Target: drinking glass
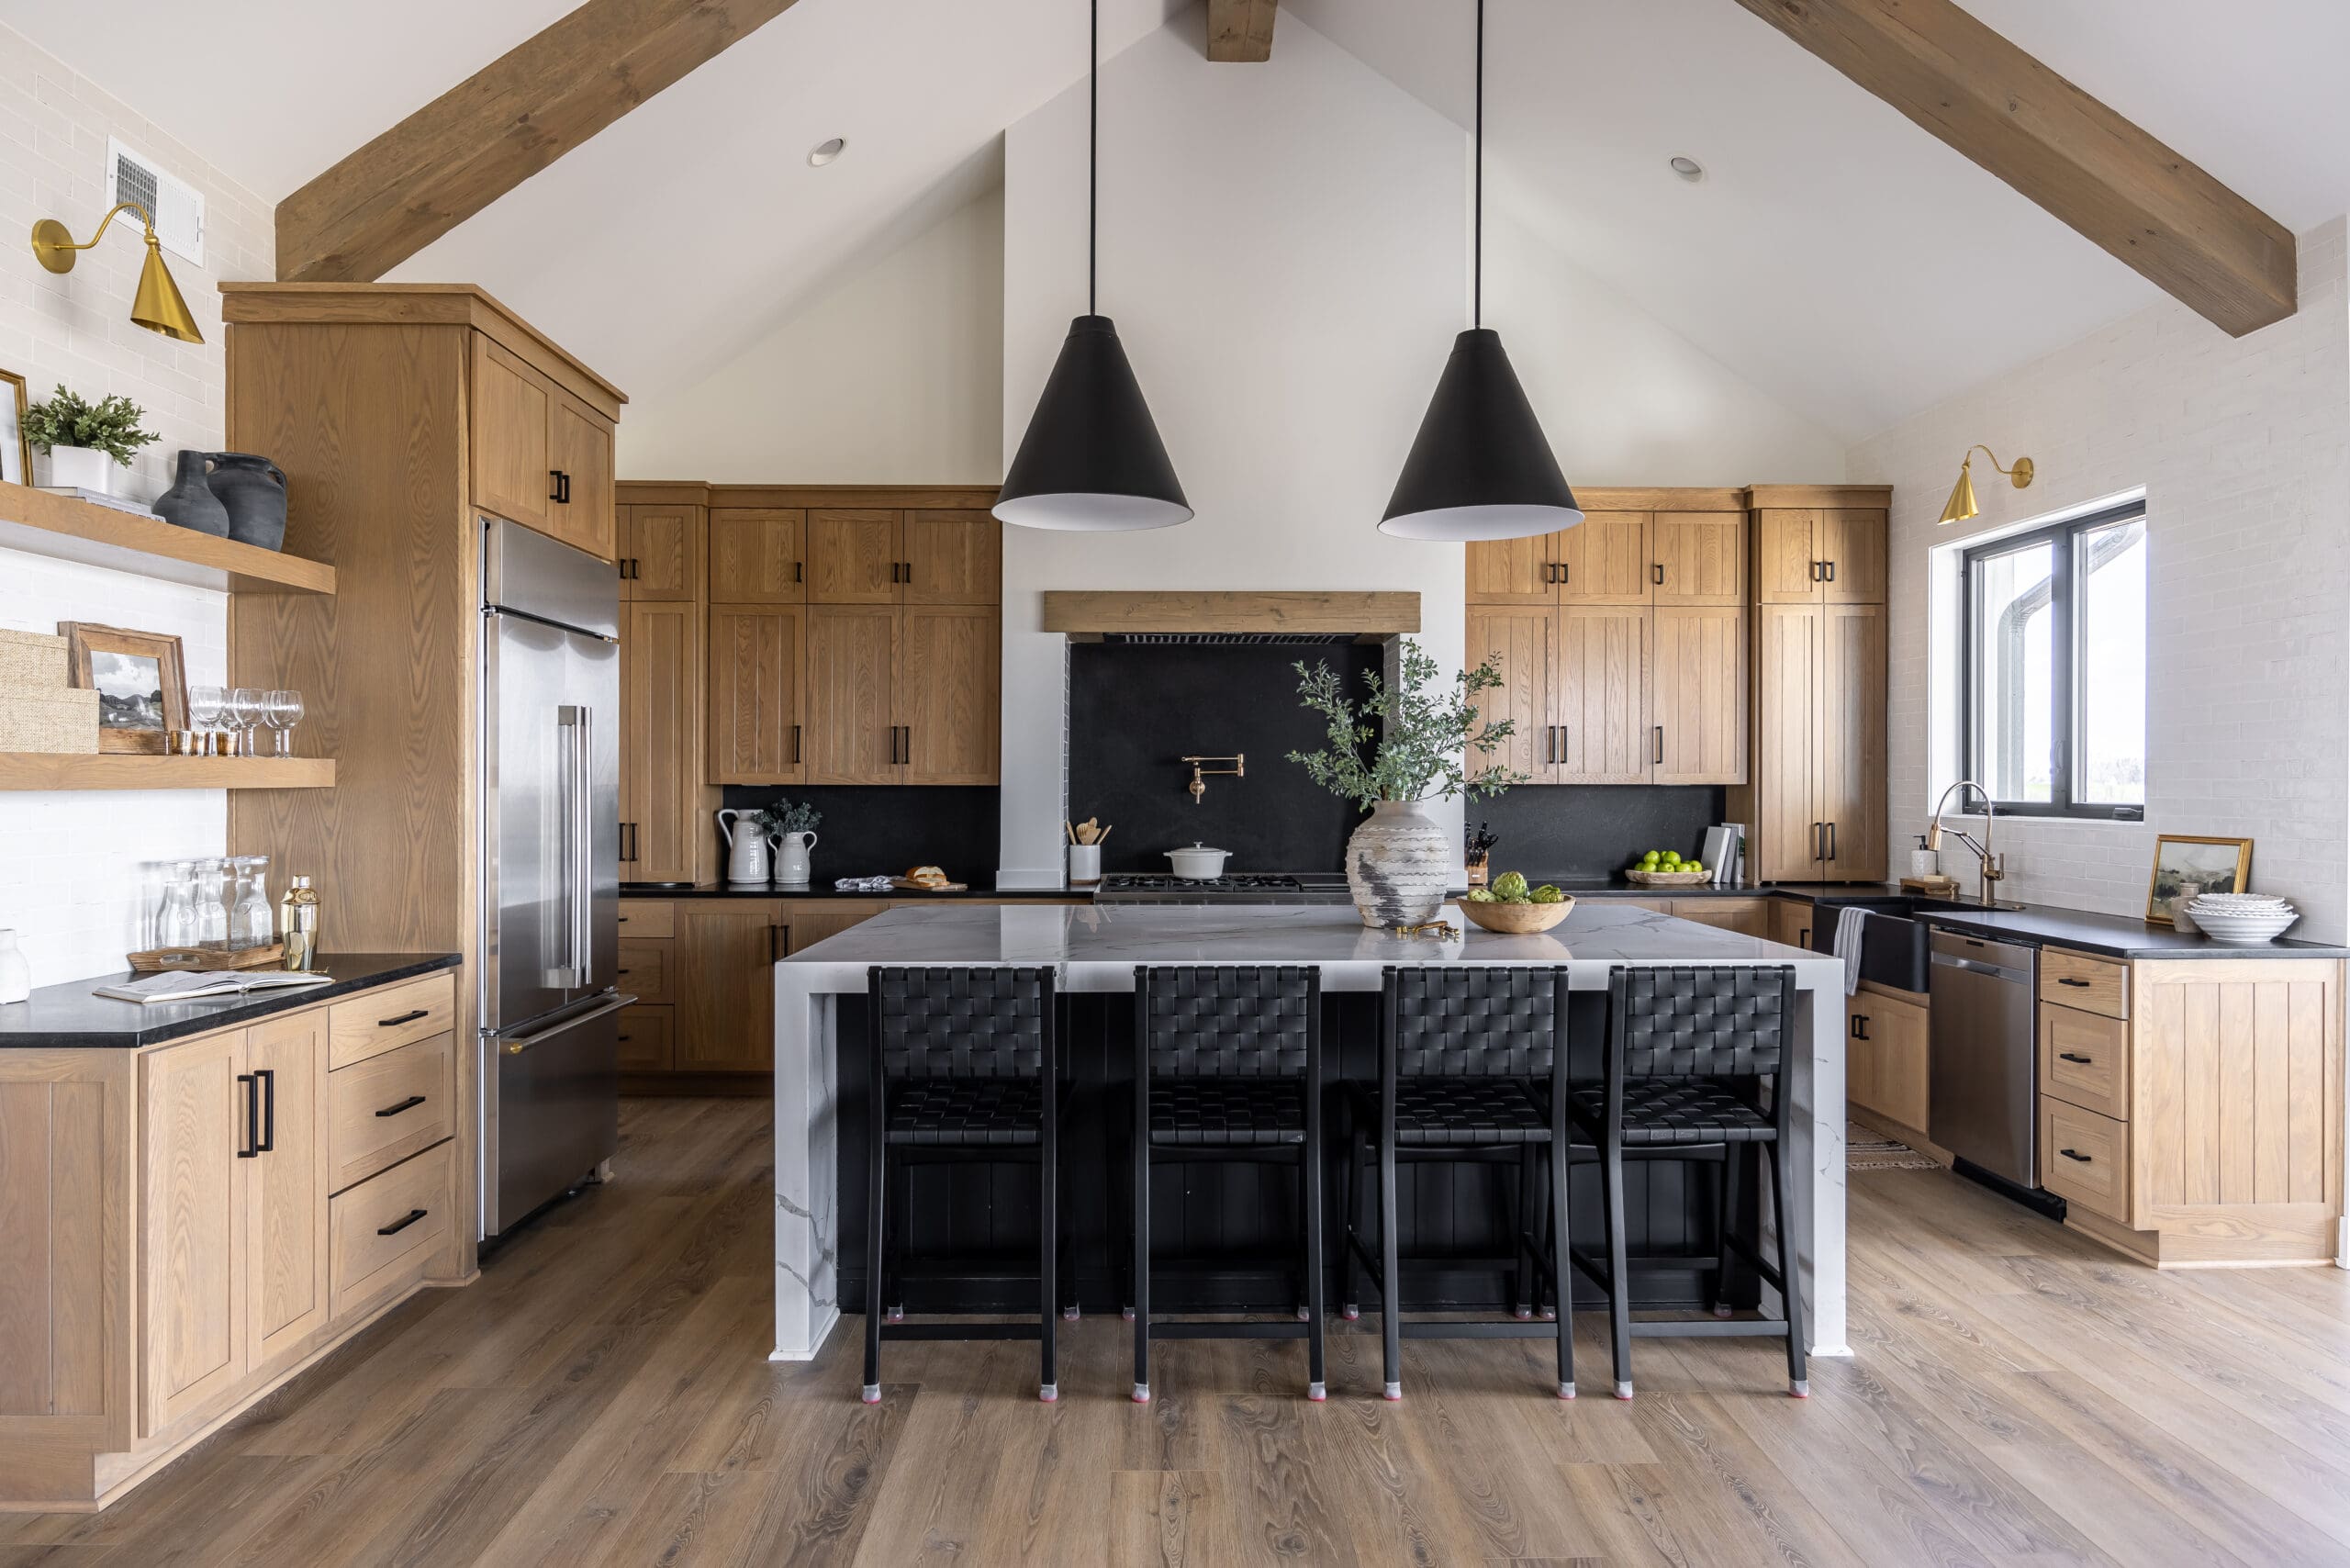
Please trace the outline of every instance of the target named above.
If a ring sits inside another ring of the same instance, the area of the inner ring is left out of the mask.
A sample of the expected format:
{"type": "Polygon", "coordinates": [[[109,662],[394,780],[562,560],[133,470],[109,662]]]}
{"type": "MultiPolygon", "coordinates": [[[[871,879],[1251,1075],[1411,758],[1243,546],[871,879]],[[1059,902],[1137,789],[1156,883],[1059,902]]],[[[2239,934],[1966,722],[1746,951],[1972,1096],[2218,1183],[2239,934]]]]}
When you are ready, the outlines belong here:
{"type": "Polygon", "coordinates": [[[222,687],[216,685],[195,685],[188,688],[187,703],[189,726],[197,737],[197,749],[199,755],[212,755],[215,747],[213,733],[222,715],[227,694],[222,687]]]}
{"type": "Polygon", "coordinates": [[[291,731],[304,717],[304,706],[300,692],[290,689],[272,689],[265,694],[263,704],[263,722],[275,733],[274,755],[281,757],[292,756],[291,731]]]}
{"type": "Polygon", "coordinates": [[[237,732],[233,756],[251,756],[256,753],[253,731],[260,720],[263,704],[263,692],[257,689],[237,688],[229,692],[226,705],[230,722],[237,732]]]}

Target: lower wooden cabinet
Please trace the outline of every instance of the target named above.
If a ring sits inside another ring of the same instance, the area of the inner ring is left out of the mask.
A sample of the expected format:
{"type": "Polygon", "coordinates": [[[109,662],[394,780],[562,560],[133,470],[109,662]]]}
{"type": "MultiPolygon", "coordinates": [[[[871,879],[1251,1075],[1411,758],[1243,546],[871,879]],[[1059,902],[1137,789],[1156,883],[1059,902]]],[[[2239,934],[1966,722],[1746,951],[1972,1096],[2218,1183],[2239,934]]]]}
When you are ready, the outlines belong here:
{"type": "Polygon", "coordinates": [[[1770,935],[1773,905],[1778,902],[1765,897],[1715,896],[1704,898],[1684,898],[1664,901],[1664,911],[1678,918],[1749,935],[1767,938],[1770,935]]]}
{"type": "MultiPolygon", "coordinates": [[[[256,1025],[246,1032],[245,1068],[259,1082],[263,1122],[254,1157],[242,1162],[246,1201],[245,1264],[250,1372],[264,1378],[302,1358],[330,1317],[328,1198],[341,1155],[330,1110],[330,1080],[329,1057],[326,1010],[313,1009],[256,1025]]],[[[447,1036],[381,1057],[351,1071],[380,1070],[376,1063],[413,1059],[408,1053],[429,1051],[440,1065],[431,1113],[442,1123],[431,1141],[447,1138],[451,1092],[447,1036]]]]}
{"type": "Polygon", "coordinates": [[[1930,1012],[1923,999],[1868,984],[1847,1000],[1847,1100],[1852,1106],[1917,1133],[1927,1128],[1930,1107],[1930,1012]]]}
{"type": "Polygon", "coordinates": [[[773,1039],[773,964],[785,951],[784,913],[779,901],[730,898],[676,902],[677,999],[673,1063],[678,1072],[763,1072],[771,1069],[773,1039]]]}
{"type": "Polygon", "coordinates": [[[624,1074],[670,1073],[675,1067],[674,1038],[676,1008],[668,1004],[638,1004],[622,1010],[619,1028],[619,1070],[624,1074]]]}
{"type": "Polygon", "coordinates": [[[258,1102],[248,1100],[244,1033],[235,1032],[156,1052],[140,1062],[141,1141],[147,1180],[141,1207],[141,1319],[145,1327],[140,1434],[149,1437],[225,1401],[240,1385],[249,1368],[246,1152],[258,1137],[258,1102]]]}
{"type": "Polygon", "coordinates": [[[1815,907],[1808,900],[1776,898],[1772,900],[1770,939],[1788,946],[1807,949],[1811,948],[1815,907]]]}
{"type": "Polygon", "coordinates": [[[452,1144],[444,1142],[332,1197],[330,1215],[333,1308],[337,1319],[346,1319],[402,1294],[426,1276],[432,1258],[448,1238],[453,1225],[454,1172],[452,1144]]]}

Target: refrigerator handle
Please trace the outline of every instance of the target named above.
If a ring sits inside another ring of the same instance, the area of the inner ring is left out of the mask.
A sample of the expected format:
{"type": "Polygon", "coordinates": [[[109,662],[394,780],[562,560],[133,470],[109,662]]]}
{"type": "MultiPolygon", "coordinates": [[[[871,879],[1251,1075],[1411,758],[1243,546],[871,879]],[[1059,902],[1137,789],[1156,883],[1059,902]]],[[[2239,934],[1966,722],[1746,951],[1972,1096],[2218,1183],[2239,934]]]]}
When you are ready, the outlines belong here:
{"type": "Polygon", "coordinates": [[[574,984],[583,986],[591,983],[593,964],[594,816],[593,812],[594,757],[593,709],[582,704],[576,727],[577,757],[576,795],[577,861],[576,868],[574,984]]]}
{"type": "Polygon", "coordinates": [[[556,719],[564,744],[560,751],[563,855],[563,924],[565,946],[564,962],[550,978],[551,983],[566,990],[588,983],[588,869],[590,862],[588,709],[582,705],[564,704],[557,707],[556,719]]]}

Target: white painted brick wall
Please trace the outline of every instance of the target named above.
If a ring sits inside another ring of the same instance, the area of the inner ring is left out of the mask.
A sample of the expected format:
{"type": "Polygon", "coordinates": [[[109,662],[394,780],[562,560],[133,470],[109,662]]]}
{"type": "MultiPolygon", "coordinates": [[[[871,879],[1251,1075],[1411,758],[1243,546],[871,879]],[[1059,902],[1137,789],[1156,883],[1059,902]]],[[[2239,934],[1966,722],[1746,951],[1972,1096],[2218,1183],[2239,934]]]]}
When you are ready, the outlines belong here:
{"type": "MultiPolygon", "coordinates": [[[[2300,306],[2295,317],[2235,341],[2174,303],[2150,308],[1912,418],[1853,449],[1852,479],[1893,484],[1889,786],[1897,863],[1954,771],[1952,745],[1931,736],[1928,552],[1940,543],[2143,487],[2149,506],[2148,801],[2143,824],[2016,819],[1998,824],[1998,846],[2009,853],[2009,897],[2120,913],[2141,913],[2158,833],[2254,837],[2253,887],[2293,899],[2305,914],[2294,935],[2340,941],[2350,929],[2350,262],[2342,218],[2299,237],[2300,306]],[[1936,526],[1963,451],[1975,441],[2036,459],[2038,482],[2020,492],[1987,472],[1976,479],[1984,514],[1969,525],[1936,526]]],[[[1965,875],[1964,848],[1944,855],[1944,869],[1965,875]]]]}
{"type": "MultiPolygon", "coordinates": [[[[107,137],[118,137],[205,194],[207,267],[166,256],[207,342],[181,345],[129,323],[128,312],[145,251],[137,229],[110,234],[62,277],[30,263],[0,267],[0,366],[25,375],[36,398],[62,381],[87,397],[119,391],[143,405],[162,440],[145,452],[122,488],[150,498],[168,486],[173,454],[184,446],[212,450],[223,445],[223,344],[218,281],[271,276],[274,251],[272,209],[152,124],[11,30],[0,27],[0,232],[21,239],[39,217],[57,217],[85,239],[106,207],[107,137]]],[[[123,954],[142,943],[159,867],[172,859],[221,854],[226,843],[223,791],[0,793],[0,927],[17,928],[39,985],[119,969],[123,954]]],[[[0,627],[52,633],[61,620],[90,621],[183,636],[188,680],[218,682],[225,671],[224,596],[0,550],[0,627]]],[[[46,460],[36,455],[35,478],[46,482],[46,460]]]]}

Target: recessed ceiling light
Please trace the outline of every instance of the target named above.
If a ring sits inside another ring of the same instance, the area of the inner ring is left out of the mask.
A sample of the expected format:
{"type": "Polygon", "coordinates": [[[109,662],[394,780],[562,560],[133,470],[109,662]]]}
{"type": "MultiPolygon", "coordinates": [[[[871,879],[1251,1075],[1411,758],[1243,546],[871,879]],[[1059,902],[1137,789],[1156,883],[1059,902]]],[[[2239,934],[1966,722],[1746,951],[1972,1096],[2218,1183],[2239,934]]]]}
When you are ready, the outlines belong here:
{"type": "Polygon", "coordinates": [[[1703,166],[1695,160],[1685,156],[1677,155],[1670,159],[1669,165],[1674,174],[1685,181],[1694,183],[1703,180],[1706,172],[1703,166]]]}
{"type": "Polygon", "coordinates": [[[807,161],[811,166],[821,167],[828,164],[839,157],[845,148],[845,139],[834,137],[819,143],[810,151],[807,161]]]}

